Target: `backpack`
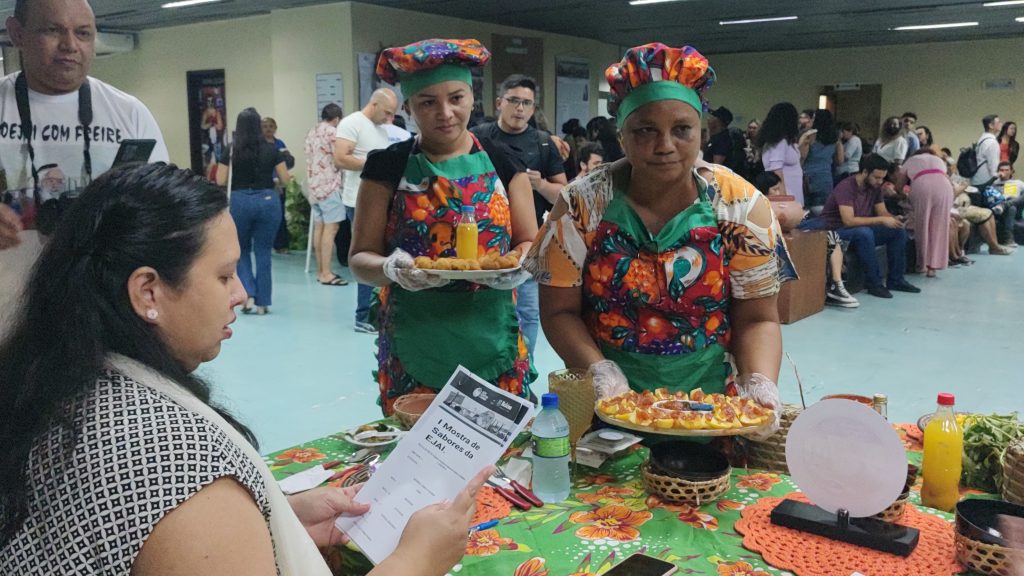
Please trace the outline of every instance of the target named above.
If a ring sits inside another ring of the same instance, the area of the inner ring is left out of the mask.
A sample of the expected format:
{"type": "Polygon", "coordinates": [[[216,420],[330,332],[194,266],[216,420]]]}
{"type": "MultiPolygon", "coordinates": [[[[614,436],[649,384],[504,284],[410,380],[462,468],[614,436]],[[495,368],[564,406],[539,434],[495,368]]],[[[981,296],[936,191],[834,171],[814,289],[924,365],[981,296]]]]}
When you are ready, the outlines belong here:
{"type": "Polygon", "coordinates": [[[744,133],[739,128],[731,127],[726,129],[730,137],[731,147],[729,155],[726,160],[725,165],[734,172],[744,178],[748,178],[748,168],[746,160],[746,139],[744,133]]]}
{"type": "Polygon", "coordinates": [[[957,159],[957,169],[960,176],[967,178],[972,178],[978,171],[980,167],[977,157],[977,146],[976,144],[968,148],[961,148],[960,153],[957,159]]]}

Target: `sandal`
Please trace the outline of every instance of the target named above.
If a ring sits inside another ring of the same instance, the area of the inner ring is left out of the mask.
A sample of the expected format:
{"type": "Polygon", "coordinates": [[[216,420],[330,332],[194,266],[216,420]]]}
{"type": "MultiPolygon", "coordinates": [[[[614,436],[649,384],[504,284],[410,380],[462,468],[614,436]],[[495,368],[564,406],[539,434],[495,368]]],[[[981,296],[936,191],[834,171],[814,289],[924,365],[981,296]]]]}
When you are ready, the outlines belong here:
{"type": "Polygon", "coordinates": [[[348,286],[348,281],[336,274],[330,280],[325,282],[318,280],[319,284],[327,286],[348,286]]]}

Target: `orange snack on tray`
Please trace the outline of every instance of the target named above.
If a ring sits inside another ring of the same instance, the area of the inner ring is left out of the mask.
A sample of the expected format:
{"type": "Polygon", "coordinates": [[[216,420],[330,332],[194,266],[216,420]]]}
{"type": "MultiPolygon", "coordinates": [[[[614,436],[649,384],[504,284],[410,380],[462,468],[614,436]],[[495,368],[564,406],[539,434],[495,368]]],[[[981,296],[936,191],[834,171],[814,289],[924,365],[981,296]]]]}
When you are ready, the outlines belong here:
{"type": "Polygon", "coordinates": [[[487,254],[477,259],[442,258],[432,259],[426,256],[419,256],[414,259],[415,268],[426,270],[465,271],[488,270],[498,271],[515,268],[519,266],[520,255],[516,250],[502,256],[496,252],[487,254]]]}
{"type": "Polygon", "coordinates": [[[614,397],[598,400],[597,411],[607,418],[614,419],[637,426],[649,427],[655,430],[720,430],[756,427],[767,423],[771,418],[771,411],[748,398],[730,397],[720,394],[706,394],[699,388],[689,392],[670,392],[666,389],[660,388],[654,391],[628,392],[614,397]],[[696,411],[689,409],[688,400],[712,405],[712,411],[696,411]]]}

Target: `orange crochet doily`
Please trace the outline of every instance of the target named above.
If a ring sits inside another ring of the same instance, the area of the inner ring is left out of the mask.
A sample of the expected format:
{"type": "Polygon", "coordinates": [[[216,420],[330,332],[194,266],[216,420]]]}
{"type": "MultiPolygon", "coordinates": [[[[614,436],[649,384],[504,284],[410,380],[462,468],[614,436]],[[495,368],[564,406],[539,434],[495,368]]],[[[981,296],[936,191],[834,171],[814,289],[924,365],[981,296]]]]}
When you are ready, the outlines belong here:
{"type": "Polygon", "coordinates": [[[479,490],[477,497],[476,511],[471,523],[473,526],[496,519],[500,520],[506,517],[510,514],[512,508],[511,504],[492,488],[485,486],[479,490]]]}
{"type": "MultiPolygon", "coordinates": [[[[832,540],[819,536],[771,524],[770,513],[783,498],[763,498],[759,502],[744,509],[741,518],[735,525],[736,530],[744,535],[743,547],[761,553],[766,562],[778,569],[791,571],[801,576],[848,576],[855,572],[870,576],[940,576],[957,574],[965,570],[955,561],[954,531],[951,523],[939,517],[922,512],[909,503],[900,524],[916,528],[921,531],[919,543],[914,552],[906,558],[832,540]]],[[[807,498],[802,493],[792,493],[787,498],[807,502],[807,498]]]]}

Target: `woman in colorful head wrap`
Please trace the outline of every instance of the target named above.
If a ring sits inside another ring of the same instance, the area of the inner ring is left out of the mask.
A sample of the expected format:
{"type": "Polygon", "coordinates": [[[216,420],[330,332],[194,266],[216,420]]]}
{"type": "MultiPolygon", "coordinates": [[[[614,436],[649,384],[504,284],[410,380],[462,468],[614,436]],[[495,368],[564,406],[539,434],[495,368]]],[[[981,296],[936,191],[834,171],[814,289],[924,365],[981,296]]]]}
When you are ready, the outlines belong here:
{"type": "Polygon", "coordinates": [[[530,383],[536,377],[517,321],[513,288],[530,277],[523,271],[507,273],[494,280],[448,282],[415,267],[414,257],[455,257],[454,232],[464,206],[474,206],[479,232],[478,253],[504,255],[513,250],[525,253],[537,231],[530,182],[524,168],[503,145],[473,136],[466,128],[474,105],[471,68],[485,65],[491,55],[477,40],[429,40],[383,51],[376,72],[387,83],[398,84],[419,130],[419,136],[369,155],[362,174],[350,262],[356,276],[365,283],[381,286],[378,349],[380,400],[384,414],[391,415],[393,402],[403,394],[439,391],[460,364],[507,391],[528,397],[530,383]]]}
{"type": "Polygon", "coordinates": [[[547,337],[568,367],[591,368],[599,396],[663,387],[687,391],[699,387],[708,392],[739,392],[770,406],[779,406],[776,385],[782,349],[776,298],[788,256],[768,200],[751,185],[723,167],[698,161],[702,113],[708,109],[705,94],[716,78],[706,59],[692,47],[674,48],[655,43],[633,48],[605,72],[612,92],[609,110],[617,117],[625,158],[602,166],[566,188],[541,231],[525,263],[541,285],[541,318],[547,337]],[[740,376],[734,379],[728,352],[733,354],[740,376]]]}

